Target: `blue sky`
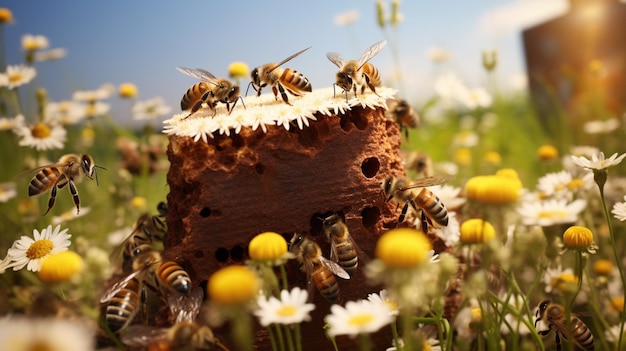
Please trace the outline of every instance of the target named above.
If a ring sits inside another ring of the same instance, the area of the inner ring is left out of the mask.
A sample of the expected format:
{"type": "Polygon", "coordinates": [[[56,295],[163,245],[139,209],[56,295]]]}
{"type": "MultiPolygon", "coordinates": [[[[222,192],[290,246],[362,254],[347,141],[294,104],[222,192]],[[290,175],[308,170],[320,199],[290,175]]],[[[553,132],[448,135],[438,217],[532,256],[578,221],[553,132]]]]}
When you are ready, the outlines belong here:
{"type": "MultiPolygon", "coordinates": [[[[37,63],[38,75],[35,83],[48,89],[51,100],[69,99],[74,90],[94,90],[104,83],[134,82],[140,90],[139,100],[162,96],[177,112],[181,95],[196,81],[176,71],[175,66],[199,67],[209,70],[217,76],[226,76],[228,64],[234,61],[245,61],[251,68],[265,63],[277,61],[308,46],[313,47],[286,65],[304,73],[315,88],[332,85],[337,68],[326,59],[326,52],[337,51],[347,59],[357,58],[366,47],[379,40],[388,39],[390,44],[372,61],[380,69],[384,79],[393,76],[395,69],[391,42],[396,43],[404,88],[403,95],[416,103],[424,100],[431,94],[434,80],[441,71],[454,71],[470,86],[484,85],[485,79],[480,63],[481,52],[486,49],[498,50],[500,58],[498,76],[506,87],[512,75],[525,72],[519,29],[562,13],[566,8],[565,0],[449,0],[429,1],[403,0],[399,6],[405,20],[394,30],[383,30],[376,25],[375,0],[261,1],[232,0],[228,1],[48,1],[20,0],[2,4],[13,11],[15,23],[4,28],[7,64],[15,64],[23,61],[20,41],[23,34],[46,35],[52,48],[61,47],[69,53],[62,61],[37,63]],[[449,52],[453,59],[443,67],[435,67],[425,54],[431,47],[439,47],[449,52]],[[360,17],[351,26],[339,26],[334,23],[335,15],[356,9],[360,17]]],[[[129,116],[114,116],[121,121],[129,116]]],[[[244,92],[247,80],[241,83],[244,92]]],[[[388,10],[391,0],[386,0],[388,10]]]]}

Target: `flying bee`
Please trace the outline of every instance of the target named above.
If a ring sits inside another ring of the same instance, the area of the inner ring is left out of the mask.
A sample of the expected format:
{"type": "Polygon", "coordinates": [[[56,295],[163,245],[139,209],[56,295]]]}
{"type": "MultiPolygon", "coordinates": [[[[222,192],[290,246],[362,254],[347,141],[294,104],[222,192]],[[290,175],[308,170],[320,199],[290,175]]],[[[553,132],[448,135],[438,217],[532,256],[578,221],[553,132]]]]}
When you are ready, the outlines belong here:
{"type": "Polygon", "coordinates": [[[429,177],[434,175],[433,167],[433,163],[431,157],[426,153],[422,151],[414,151],[410,153],[404,155],[404,161],[405,169],[415,171],[418,175],[422,175],[424,177],[429,177]]]}
{"type": "Polygon", "coordinates": [[[557,351],[561,351],[561,336],[566,339],[568,335],[571,335],[573,340],[577,346],[586,351],[594,350],[594,340],[593,335],[588,327],[576,315],[571,315],[569,322],[566,320],[567,316],[564,307],[548,299],[540,303],[536,314],[535,329],[540,320],[547,325],[548,329],[538,332],[542,335],[546,335],[553,331],[555,332],[555,343],[557,351]]]}
{"type": "MultiPolygon", "coordinates": [[[[295,255],[297,259],[301,264],[301,269],[307,273],[307,282],[309,290],[314,286],[325,299],[331,302],[339,302],[339,286],[335,276],[345,279],[350,279],[350,275],[338,264],[323,257],[321,248],[317,243],[304,234],[299,233],[295,233],[289,244],[289,251],[295,255]]],[[[309,291],[311,297],[313,292],[309,291]]]]}
{"type": "Polygon", "coordinates": [[[369,62],[375,55],[379,53],[386,44],[386,39],[371,45],[360,57],[358,61],[352,60],[345,62],[343,58],[340,54],[333,52],[327,53],[327,58],[333,63],[341,69],[336,75],[336,81],[334,85],[341,87],[346,94],[346,101],[349,90],[353,90],[355,96],[357,96],[357,86],[361,86],[361,94],[364,94],[366,85],[376,95],[375,87],[381,86],[381,80],[378,69],[374,65],[369,62]]]}
{"type": "Polygon", "coordinates": [[[441,226],[448,226],[448,212],[445,206],[436,195],[424,187],[437,185],[441,184],[451,179],[451,176],[441,175],[432,176],[420,178],[411,182],[403,178],[387,178],[382,184],[382,192],[386,201],[394,200],[398,205],[403,204],[402,212],[399,218],[399,223],[403,222],[408,211],[409,205],[416,211],[421,208],[423,214],[432,226],[433,221],[441,226]],[[418,192],[415,188],[423,188],[418,192]]]}
{"type": "Polygon", "coordinates": [[[420,124],[420,117],[413,108],[406,100],[402,99],[391,99],[387,101],[388,109],[388,115],[391,119],[397,123],[402,133],[404,129],[405,137],[408,138],[408,128],[418,128],[420,124]]]}
{"type": "Polygon", "coordinates": [[[254,68],[251,73],[251,81],[248,86],[248,90],[251,84],[257,93],[257,97],[261,95],[262,88],[268,85],[272,87],[272,91],[277,101],[279,91],[283,101],[290,105],[288,98],[287,92],[295,96],[301,96],[303,93],[312,91],[312,87],[307,77],[295,70],[288,68],[281,68],[280,66],[294,58],[310,48],[310,47],[297,52],[278,63],[270,63],[254,68]]]}
{"type": "Polygon", "coordinates": [[[338,214],[333,214],[323,219],[322,226],[322,231],[325,240],[331,243],[331,247],[330,260],[337,263],[351,276],[355,273],[359,262],[359,249],[355,241],[350,234],[347,226],[343,218],[338,214]]]}
{"type": "Polygon", "coordinates": [[[84,176],[92,180],[95,178],[97,185],[98,183],[96,168],[107,169],[95,164],[93,157],[87,154],[66,154],[60,158],[57,163],[46,165],[22,173],[29,173],[36,172],[35,176],[31,179],[28,190],[29,196],[39,195],[50,189],[50,193],[47,211],[42,215],[46,215],[52,208],[55,202],[57,194],[57,188],[60,189],[69,184],[68,187],[79,215],[80,211],[80,202],[77,190],[75,184],[81,181],[84,176]]]}
{"type": "Polygon", "coordinates": [[[145,348],[149,350],[180,351],[220,350],[225,351],[230,350],[216,338],[211,329],[207,326],[188,321],[184,321],[175,324],[168,328],[153,327],[140,325],[134,325],[128,328],[126,333],[122,336],[121,341],[127,346],[133,348],[145,348]]]}
{"type": "Polygon", "coordinates": [[[194,78],[200,79],[202,81],[195,84],[186,91],[181,100],[181,108],[183,111],[191,108],[190,113],[187,118],[199,110],[203,103],[207,104],[214,114],[216,113],[216,107],[219,102],[224,103],[229,114],[235,107],[237,102],[240,98],[240,88],[225,78],[217,78],[211,73],[205,70],[198,68],[194,69],[182,67],[175,67],[182,73],[194,78]],[[231,110],[230,106],[231,102],[233,105],[231,110]]]}

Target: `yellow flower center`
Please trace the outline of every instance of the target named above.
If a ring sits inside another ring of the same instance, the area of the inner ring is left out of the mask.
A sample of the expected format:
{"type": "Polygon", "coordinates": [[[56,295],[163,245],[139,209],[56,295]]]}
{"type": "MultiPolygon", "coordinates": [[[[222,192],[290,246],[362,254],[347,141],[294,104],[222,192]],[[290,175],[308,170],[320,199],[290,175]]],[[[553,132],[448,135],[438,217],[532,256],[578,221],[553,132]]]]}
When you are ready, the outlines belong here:
{"type": "Polygon", "coordinates": [[[54,347],[44,341],[40,340],[36,340],[31,344],[27,346],[26,351],[53,351],[54,347]]]}
{"type": "Polygon", "coordinates": [[[288,305],[284,306],[283,306],[276,311],[276,313],[280,316],[292,316],[296,313],[297,309],[294,306],[288,305]]]}
{"type": "Polygon", "coordinates": [[[49,137],[51,134],[51,130],[46,124],[42,123],[37,123],[32,127],[31,131],[31,135],[36,138],[40,139],[44,139],[49,137]]]}
{"type": "Polygon", "coordinates": [[[537,152],[539,158],[544,161],[556,159],[558,156],[558,151],[554,146],[550,145],[544,145],[540,146],[537,152]]]}
{"type": "Polygon", "coordinates": [[[431,345],[426,341],[423,342],[422,351],[431,351],[431,345]]]}
{"type": "Polygon", "coordinates": [[[265,232],[254,237],[250,242],[248,247],[250,258],[254,260],[263,261],[270,261],[275,260],[283,256],[287,251],[287,242],[280,234],[272,232],[265,232]]]}
{"type": "Polygon", "coordinates": [[[464,222],[461,226],[460,231],[460,238],[461,242],[468,244],[473,244],[487,242],[495,237],[495,229],[492,224],[481,219],[469,219],[464,222]]]}
{"type": "Polygon", "coordinates": [[[370,323],[374,320],[374,316],[370,314],[359,314],[361,315],[356,315],[351,317],[347,322],[351,325],[358,326],[362,326],[366,325],[370,323]]]}
{"type": "Polygon", "coordinates": [[[607,276],[611,273],[613,266],[613,265],[612,261],[604,259],[600,259],[594,262],[592,267],[595,274],[602,276],[607,276]]]}
{"type": "Polygon", "coordinates": [[[454,161],[458,164],[462,166],[465,166],[470,164],[472,160],[472,154],[470,149],[466,148],[460,148],[454,152],[454,161]]]}
{"type": "Polygon", "coordinates": [[[381,236],[376,245],[375,253],[376,257],[382,261],[387,267],[396,268],[407,268],[416,267],[424,261],[426,256],[426,252],[432,249],[432,245],[427,238],[421,231],[410,228],[397,228],[389,231],[381,236]]]}
{"type": "Polygon", "coordinates": [[[138,92],[137,88],[134,84],[130,83],[123,83],[119,85],[118,91],[119,95],[123,98],[132,98],[136,96],[138,92]]]}
{"type": "Polygon", "coordinates": [[[9,23],[13,21],[13,15],[11,11],[9,9],[5,8],[0,8],[0,23],[9,23]]]}
{"type": "Polygon", "coordinates": [[[542,211],[538,213],[538,217],[541,218],[551,219],[560,218],[564,218],[567,214],[567,212],[560,210],[554,210],[552,211],[542,211]]]}
{"type": "Polygon", "coordinates": [[[495,165],[497,165],[501,163],[501,156],[498,152],[490,151],[492,152],[487,152],[484,157],[484,161],[487,163],[495,165]]]}
{"type": "Polygon", "coordinates": [[[584,183],[582,179],[580,178],[574,178],[567,184],[567,188],[571,190],[575,190],[582,189],[584,185],[584,183]]]}
{"type": "Polygon", "coordinates": [[[131,199],[131,203],[130,203],[132,208],[139,209],[145,208],[147,204],[147,202],[146,198],[140,196],[136,196],[131,199]]]}
{"type": "Polygon", "coordinates": [[[52,250],[54,246],[52,241],[48,239],[40,239],[31,244],[26,252],[26,256],[30,259],[38,259],[44,257],[49,254],[52,250]]]}
{"type": "Polygon", "coordinates": [[[593,235],[590,229],[582,226],[571,226],[564,232],[563,237],[563,241],[566,247],[576,249],[583,249],[588,247],[592,244],[593,240],[593,235]]]}
{"type": "Polygon", "coordinates": [[[622,312],[624,311],[624,305],[625,307],[624,298],[623,296],[621,297],[615,297],[610,300],[611,307],[616,311],[621,313],[622,312]]]}
{"type": "Polygon", "coordinates": [[[246,78],[248,74],[249,70],[248,66],[246,63],[242,62],[234,62],[230,64],[228,68],[229,76],[234,79],[239,79],[246,78]]]}
{"type": "Polygon", "coordinates": [[[23,75],[20,73],[18,72],[16,72],[8,76],[8,79],[10,83],[15,83],[19,82],[23,80],[23,75]]]}
{"type": "Polygon", "coordinates": [[[465,185],[465,191],[468,199],[488,204],[506,204],[516,202],[519,198],[522,185],[519,179],[514,176],[512,172],[508,171],[499,171],[497,175],[477,176],[470,178],[465,185]]]}
{"type": "Polygon", "coordinates": [[[72,251],[66,251],[52,255],[43,261],[40,271],[36,273],[40,279],[45,282],[50,283],[60,282],[69,280],[77,274],[81,272],[84,266],[84,262],[80,255],[72,251]]]}

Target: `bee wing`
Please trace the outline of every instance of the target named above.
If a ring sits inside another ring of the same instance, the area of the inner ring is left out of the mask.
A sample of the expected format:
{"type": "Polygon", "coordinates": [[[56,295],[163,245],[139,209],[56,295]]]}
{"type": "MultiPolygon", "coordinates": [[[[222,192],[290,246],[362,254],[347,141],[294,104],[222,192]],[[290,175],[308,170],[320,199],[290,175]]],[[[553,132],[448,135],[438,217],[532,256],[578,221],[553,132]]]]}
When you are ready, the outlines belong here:
{"type": "Polygon", "coordinates": [[[377,54],[381,51],[381,49],[385,46],[387,42],[386,40],[382,40],[372,45],[367,49],[365,51],[361,56],[359,59],[359,69],[377,54]]]}
{"type": "Polygon", "coordinates": [[[347,239],[350,240],[355,249],[357,253],[358,260],[363,264],[369,262],[370,259],[368,255],[359,247],[357,243],[350,234],[348,231],[347,235],[347,239]]]}
{"type": "Polygon", "coordinates": [[[424,177],[410,182],[408,185],[400,189],[402,191],[409,189],[423,187],[438,185],[442,184],[454,178],[453,176],[449,175],[434,175],[432,176],[424,177]]]}
{"type": "Polygon", "coordinates": [[[141,269],[132,272],[121,280],[115,283],[105,291],[105,293],[101,296],[100,303],[105,303],[109,301],[113,298],[115,294],[128,285],[129,281],[130,281],[139,274],[145,270],[141,269]]]}
{"type": "Polygon", "coordinates": [[[207,71],[202,69],[194,69],[183,67],[176,67],[177,70],[184,74],[197,79],[208,82],[212,84],[217,85],[216,81],[215,83],[216,78],[214,75],[207,71]]]}
{"type": "Polygon", "coordinates": [[[327,53],[327,58],[338,67],[341,68],[343,67],[344,61],[343,57],[338,53],[334,52],[331,52],[327,53]]]}
{"type": "Polygon", "coordinates": [[[350,279],[350,275],[338,264],[321,256],[322,257],[319,257],[321,264],[325,266],[327,268],[334,274],[339,277],[345,279],[350,279]]]}
{"type": "Polygon", "coordinates": [[[170,314],[175,320],[175,324],[183,321],[194,322],[199,314],[204,295],[202,288],[198,287],[193,289],[190,295],[188,296],[181,294],[169,294],[167,298],[170,314]]]}
{"type": "Polygon", "coordinates": [[[299,55],[303,53],[305,51],[311,48],[312,47],[308,47],[286,58],[277,64],[268,71],[270,72],[299,55]]]}
{"type": "Polygon", "coordinates": [[[163,340],[167,339],[168,333],[168,328],[164,328],[154,327],[142,325],[132,325],[127,327],[125,333],[121,337],[121,342],[127,346],[132,347],[142,348],[147,346],[157,341],[163,340]]]}
{"type": "Polygon", "coordinates": [[[46,168],[62,168],[68,166],[68,163],[56,163],[52,164],[49,164],[30,169],[19,172],[15,177],[17,178],[25,176],[29,174],[37,173],[38,172],[46,168]]]}

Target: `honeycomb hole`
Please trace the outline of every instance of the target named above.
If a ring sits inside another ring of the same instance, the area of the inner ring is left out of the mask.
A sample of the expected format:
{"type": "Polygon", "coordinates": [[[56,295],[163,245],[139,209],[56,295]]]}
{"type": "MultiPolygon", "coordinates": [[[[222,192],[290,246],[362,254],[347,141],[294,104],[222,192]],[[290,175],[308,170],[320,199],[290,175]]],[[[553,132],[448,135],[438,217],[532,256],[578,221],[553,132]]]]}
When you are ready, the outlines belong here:
{"type": "Polygon", "coordinates": [[[381,210],[377,207],[365,207],[361,212],[362,222],[363,226],[369,230],[372,230],[376,224],[380,219],[381,215],[381,210]]]}
{"type": "Polygon", "coordinates": [[[351,116],[351,122],[355,125],[357,129],[361,130],[365,130],[368,126],[368,120],[366,116],[361,113],[353,113],[351,116]]]}
{"type": "Polygon", "coordinates": [[[203,207],[200,212],[200,216],[202,216],[204,218],[210,217],[212,212],[210,208],[208,207],[203,207]]]}
{"type": "Polygon", "coordinates": [[[258,163],[254,165],[254,169],[257,174],[260,175],[264,174],[265,170],[265,166],[263,164],[259,163],[258,163]]]}
{"type": "Polygon", "coordinates": [[[369,157],[364,160],[361,165],[361,169],[363,174],[366,178],[371,178],[377,175],[380,168],[380,161],[375,157],[369,157]]]}
{"type": "Polygon", "coordinates": [[[229,257],[229,250],[225,248],[221,247],[219,248],[217,248],[215,253],[215,257],[218,262],[223,263],[227,262],[229,257]]]}
{"type": "Polygon", "coordinates": [[[230,249],[230,256],[233,261],[238,262],[242,262],[244,258],[245,252],[246,251],[244,247],[240,245],[237,245],[230,249]]]}

